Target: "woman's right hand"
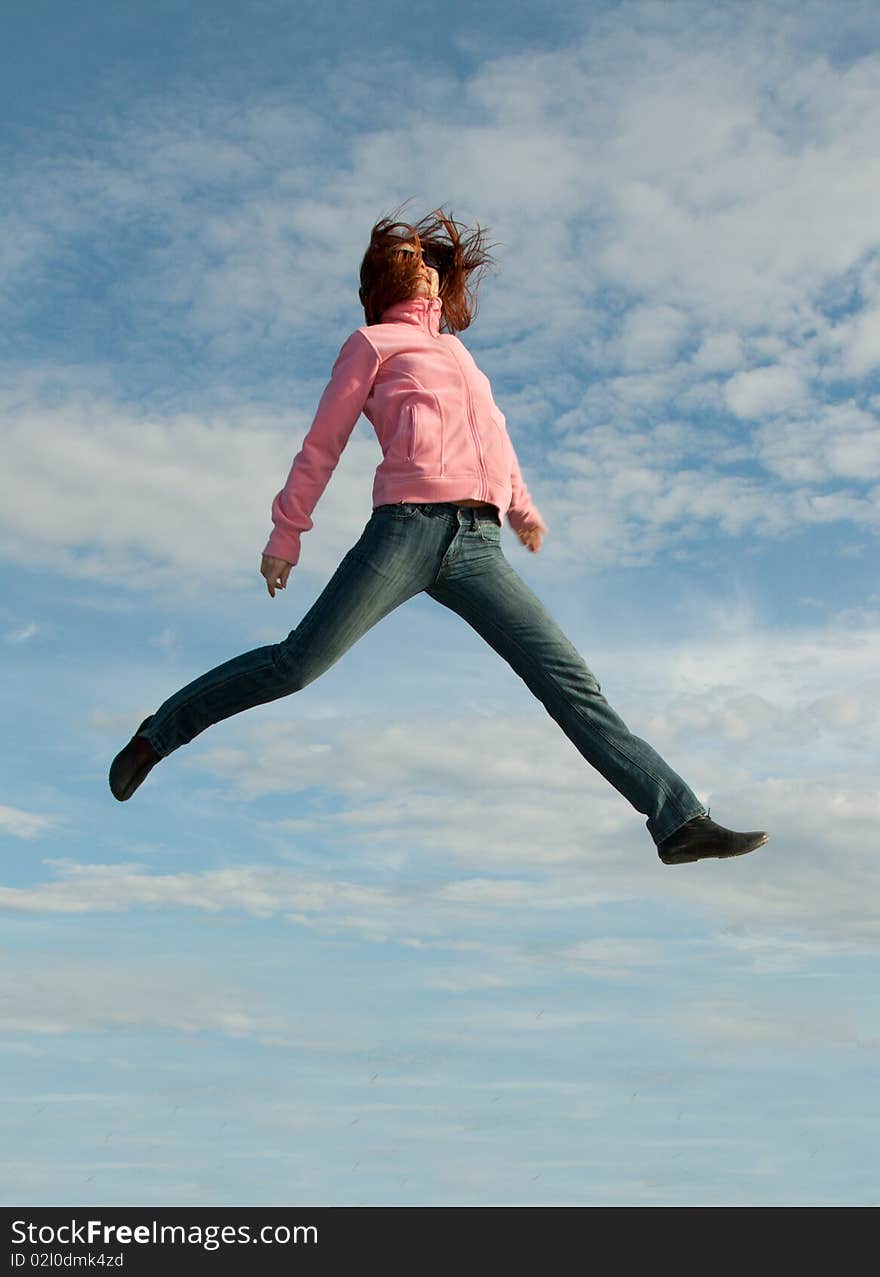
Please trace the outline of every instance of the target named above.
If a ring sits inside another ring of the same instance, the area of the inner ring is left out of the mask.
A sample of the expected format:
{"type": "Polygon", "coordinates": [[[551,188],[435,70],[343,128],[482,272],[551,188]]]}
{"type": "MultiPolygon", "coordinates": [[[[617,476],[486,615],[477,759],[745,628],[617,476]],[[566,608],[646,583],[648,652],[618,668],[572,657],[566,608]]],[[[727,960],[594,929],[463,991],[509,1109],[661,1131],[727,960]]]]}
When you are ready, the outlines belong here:
{"type": "Polygon", "coordinates": [[[261,575],[266,579],[269,595],[274,598],[276,589],[282,589],[286,588],[288,576],[293,565],[289,562],[279,558],[263,555],[260,569],[261,575]]]}

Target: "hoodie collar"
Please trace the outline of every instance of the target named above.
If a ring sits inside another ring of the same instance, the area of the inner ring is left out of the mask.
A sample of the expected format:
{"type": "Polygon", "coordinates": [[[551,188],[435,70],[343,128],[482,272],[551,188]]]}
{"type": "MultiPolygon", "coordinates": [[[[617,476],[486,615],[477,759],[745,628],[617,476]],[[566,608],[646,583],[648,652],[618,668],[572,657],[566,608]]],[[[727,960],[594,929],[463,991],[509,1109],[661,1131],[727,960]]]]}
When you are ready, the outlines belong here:
{"type": "Polygon", "coordinates": [[[408,323],[418,325],[434,336],[438,336],[442,305],[440,298],[413,297],[397,303],[386,309],[381,315],[380,323],[408,323]]]}

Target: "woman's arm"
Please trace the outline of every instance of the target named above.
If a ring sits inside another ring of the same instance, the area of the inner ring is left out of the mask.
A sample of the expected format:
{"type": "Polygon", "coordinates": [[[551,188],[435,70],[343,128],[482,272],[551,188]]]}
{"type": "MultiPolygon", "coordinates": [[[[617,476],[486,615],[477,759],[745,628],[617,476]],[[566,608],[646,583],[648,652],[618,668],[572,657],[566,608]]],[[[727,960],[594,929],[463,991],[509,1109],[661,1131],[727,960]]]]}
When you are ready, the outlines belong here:
{"type": "Polygon", "coordinates": [[[511,439],[512,466],[511,471],[511,483],[512,491],[511,504],[507,513],[508,521],[522,543],[534,554],[540,547],[544,535],[548,530],[533,500],[522,476],[516,453],[511,439]]]}
{"type": "Polygon", "coordinates": [[[331,476],[364,406],[379,367],[379,356],[370,341],[358,330],[353,333],[343,345],[333,366],[330,379],[321,397],[315,417],[293,462],[284,487],[275,497],[272,507],[273,529],[263,555],[295,565],[299,561],[301,535],[313,526],[311,515],[331,476]]]}

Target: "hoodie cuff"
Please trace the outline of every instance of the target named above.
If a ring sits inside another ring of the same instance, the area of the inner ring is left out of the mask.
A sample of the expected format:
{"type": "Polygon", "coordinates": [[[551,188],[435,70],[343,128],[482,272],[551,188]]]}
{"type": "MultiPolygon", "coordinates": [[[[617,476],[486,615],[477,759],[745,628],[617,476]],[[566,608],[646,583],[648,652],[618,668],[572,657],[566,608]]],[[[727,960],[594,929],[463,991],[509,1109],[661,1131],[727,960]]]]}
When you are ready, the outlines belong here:
{"type": "Polygon", "coordinates": [[[532,528],[542,527],[546,529],[546,524],[536,506],[531,506],[524,510],[508,509],[507,518],[512,529],[517,533],[532,528]]]}
{"type": "Polygon", "coordinates": [[[295,567],[298,563],[300,555],[300,539],[298,535],[285,533],[276,529],[271,535],[263,551],[263,555],[280,559],[290,563],[295,567]]]}

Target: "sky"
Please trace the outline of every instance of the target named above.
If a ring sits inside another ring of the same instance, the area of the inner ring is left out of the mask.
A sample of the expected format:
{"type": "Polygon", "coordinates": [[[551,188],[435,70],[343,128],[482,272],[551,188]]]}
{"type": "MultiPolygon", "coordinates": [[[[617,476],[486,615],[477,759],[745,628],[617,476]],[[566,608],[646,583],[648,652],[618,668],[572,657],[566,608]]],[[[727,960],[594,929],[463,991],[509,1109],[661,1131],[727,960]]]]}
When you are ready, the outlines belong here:
{"type": "Polygon", "coordinates": [[[289,0],[3,0],[0,48],[0,413],[5,499],[0,507],[0,637],[3,677],[0,915],[0,1197],[7,1205],[498,1205],[503,1206],[876,1205],[880,1026],[877,989],[880,438],[880,11],[874,3],[679,0],[559,4],[294,3],[289,0]],[[287,589],[270,600],[258,568],[271,510],[344,339],[362,323],[356,272],[373,222],[405,200],[489,227],[497,258],[464,341],[488,377],[549,534],[533,556],[505,524],[501,548],[583,655],[612,705],[687,781],[720,824],[772,835],[753,856],[664,867],[639,815],[586,763],[517,676],[463,622],[423,594],[396,610],[303,692],[219,724],[162,763],[128,804],[112,800],[106,770],[142,718],[202,671],[295,629],[369,519],[378,441],[362,417],[318,506],[287,589]]]}

